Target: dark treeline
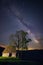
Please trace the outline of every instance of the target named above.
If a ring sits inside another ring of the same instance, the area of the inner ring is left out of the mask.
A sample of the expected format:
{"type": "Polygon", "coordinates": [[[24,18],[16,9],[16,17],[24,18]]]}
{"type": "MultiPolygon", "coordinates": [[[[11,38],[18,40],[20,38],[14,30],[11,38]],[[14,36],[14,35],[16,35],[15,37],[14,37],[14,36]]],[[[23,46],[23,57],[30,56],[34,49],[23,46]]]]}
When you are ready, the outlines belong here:
{"type": "Polygon", "coordinates": [[[43,50],[31,50],[27,51],[18,51],[19,53],[19,58],[21,58],[23,60],[32,60],[39,61],[43,61],[43,50]]]}

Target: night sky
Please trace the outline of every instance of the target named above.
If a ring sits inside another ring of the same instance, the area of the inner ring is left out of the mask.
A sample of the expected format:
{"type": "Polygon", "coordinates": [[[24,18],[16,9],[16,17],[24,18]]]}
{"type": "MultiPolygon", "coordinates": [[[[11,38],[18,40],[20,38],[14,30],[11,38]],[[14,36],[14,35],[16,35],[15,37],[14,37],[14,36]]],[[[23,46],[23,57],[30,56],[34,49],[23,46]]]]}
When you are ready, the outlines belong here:
{"type": "Polygon", "coordinates": [[[29,37],[33,40],[31,41],[33,42],[29,43],[29,48],[41,48],[39,49],[43,48],[43,2],[40,0],[0,0],[0,42],[3,42],[7,44],[9,42],[8,39],[9,41],[9,36],[10,34],[14,34],[17,30],[23,30],[28,32],[29,33],[29,37]],[[35,41],[34,42],[34,40],[35,40],[35,41]]]}

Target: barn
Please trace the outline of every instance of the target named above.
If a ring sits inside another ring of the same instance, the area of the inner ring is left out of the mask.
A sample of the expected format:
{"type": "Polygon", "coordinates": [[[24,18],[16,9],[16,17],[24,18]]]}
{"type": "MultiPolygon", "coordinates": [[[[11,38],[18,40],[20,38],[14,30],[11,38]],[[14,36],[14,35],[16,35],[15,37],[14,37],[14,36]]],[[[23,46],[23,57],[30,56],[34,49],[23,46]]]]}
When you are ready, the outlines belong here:
{"type": "Polygon", "coordinates": [[[6,47],[2,53],[2,56],[5,57],[16,57],[16,47],[14,46],[9,45],[7,46],[6,47]]]}

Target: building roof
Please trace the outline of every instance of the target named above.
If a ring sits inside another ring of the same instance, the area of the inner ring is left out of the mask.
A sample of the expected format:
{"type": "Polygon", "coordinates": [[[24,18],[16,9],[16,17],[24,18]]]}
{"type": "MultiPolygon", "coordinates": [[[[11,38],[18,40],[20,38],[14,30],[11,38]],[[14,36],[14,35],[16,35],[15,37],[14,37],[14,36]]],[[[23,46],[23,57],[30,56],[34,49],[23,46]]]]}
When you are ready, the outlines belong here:
{"type": "Polygon", "coordinates": [[[14,46],[8,45],[10,46],[6,46],[5,51],[4,49],[3,53],[9,53],[16,52],[16,47],[14,46]]]}
{"type": "Polygon", "coordinates": [[[5,48],[6,46],[6,44],[2,42],[0,42],[0,47],[1,47],[5,48]]]}

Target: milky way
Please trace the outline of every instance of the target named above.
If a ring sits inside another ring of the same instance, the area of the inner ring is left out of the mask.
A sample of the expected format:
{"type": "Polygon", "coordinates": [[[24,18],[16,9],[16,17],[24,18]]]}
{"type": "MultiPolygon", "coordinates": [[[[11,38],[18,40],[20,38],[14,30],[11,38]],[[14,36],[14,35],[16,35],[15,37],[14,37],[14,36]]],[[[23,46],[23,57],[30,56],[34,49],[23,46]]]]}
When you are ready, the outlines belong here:
{"type": "MultiPolygon", "coordinates": [[[[43,30],[41,30],[43,28],[43,25],[42,25],[43,24],[43,15],[42,14],[43,14],[43,7],[42,4],[40,4],[40,1],[39,2],[37,2],[37,4],[35,2],[33,3],[34,2],[26,1],[26,0],[24,1],[24,0],[22,1],[22,0],[15,0],[13,1],[13,0],[4,0],[4,1],[3,0],[0,0],[0,42],[5,42],[5,43],[8,43],[8,39],[10,34],[12,34],[13,33],[14,34],[17,30],[20,30],[22,29],[28,32],[30,37],[31,37],[32,40],[33,40],[32,43],[30,43],[30,47],[35,47],[36,46],[36,49],[37,47],[40,47],[40,46],[43,47],[43,43],[40,42],[39,37],[40,39],[43,38],[43,30]],[[35,3],[35,4],[34,4],[35,3]],[[34,44],[35,43],[35,44],[34,44]],[[38,43],[38,44],[37,44],[38,43]]],[[[43,42],[43,41],[42,42],[43,42]]]]}

